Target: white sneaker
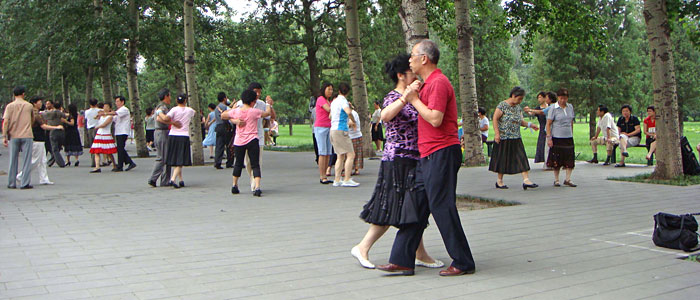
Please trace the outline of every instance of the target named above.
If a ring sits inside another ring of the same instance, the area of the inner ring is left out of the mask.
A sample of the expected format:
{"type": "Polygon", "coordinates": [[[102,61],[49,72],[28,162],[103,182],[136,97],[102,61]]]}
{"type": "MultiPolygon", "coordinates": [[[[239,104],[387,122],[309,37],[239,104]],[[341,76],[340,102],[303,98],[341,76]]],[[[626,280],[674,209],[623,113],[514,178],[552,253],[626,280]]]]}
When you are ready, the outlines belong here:
{"type": "Polygon", "coordinates": [[[415,266],[420,266],[428,268],[441,268],[445,266],[444,262],[441,261],[436,259],[434,263],[429,263],[422,261],[418,259],[415,259],[415,266]]]}
{"type": "Polygon", "coordinates": [[[335,187],[338,187],[342,185],[343,183],[343,181],[334,181],[332,185],[335,187]]]}
{"type": "Polygon", "coordinates": [[[356,187],[360,185],[360,184],[356,182],[351,179],[348,180],[343,182],[342,181],[342,186],[345,187],[356,187]]]}
{"type": "Polygon", "coordinates": [[[54,182],[48,181],[46,182],[40,182],[41,185],[54,185],[54,182]]]}
{"type": "Polygon", "coordinates": [[[374,269],[375,265],[370,262],[369,260],[365,259],[362,257],[359,249],[357,245],[351,249],[351,255],[356,258],[362,267],[370,269],[374,269]]]}

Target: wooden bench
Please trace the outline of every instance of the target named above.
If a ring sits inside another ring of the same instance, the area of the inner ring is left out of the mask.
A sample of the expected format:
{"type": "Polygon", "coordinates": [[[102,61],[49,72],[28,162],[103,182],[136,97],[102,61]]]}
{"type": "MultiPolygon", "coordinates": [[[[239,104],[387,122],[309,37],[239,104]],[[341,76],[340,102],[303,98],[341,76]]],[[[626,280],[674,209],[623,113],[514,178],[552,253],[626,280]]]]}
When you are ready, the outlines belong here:
{"type": "MultiPolygon", "coordinates": [[[[619,145],[620,144],[615,144],[612,151],[611,159],[610,163],[612,164],[616,163],[616,151],[619,145]]],[[[647,166],[652,166],[653,164],[654,158],[654,154],[653,152],[649,160],[647,160],[647,166]]],[[[647,145],[645,144],[640,144],[636,146],[633,147],[640,147],[647,148],[647,145]]]]}

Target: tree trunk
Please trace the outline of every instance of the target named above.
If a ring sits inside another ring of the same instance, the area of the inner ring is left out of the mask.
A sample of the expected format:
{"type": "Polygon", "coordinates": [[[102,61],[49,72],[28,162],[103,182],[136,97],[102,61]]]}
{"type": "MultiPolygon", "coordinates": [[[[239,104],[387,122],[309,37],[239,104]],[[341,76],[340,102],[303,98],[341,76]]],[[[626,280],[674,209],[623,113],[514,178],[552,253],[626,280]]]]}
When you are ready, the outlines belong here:
{"type": "MultiPolygon", "coordinates": [[[[52,101],[55,101],[53,88],[52,87],[51,80],[51,76],[52,62],[51,58],[52,58],[51,52],[51,48],[49,45],[49,55],[47,59],[47,67],[46,82],[48,91],[48,95],[52,101]]],[[[13,99],[12,97],[9,99],[13,99]]]]}
{"type": "Polygon", "coordinates": [[[313,95],[315,98],[320,96],[320,88],[321,84],[320,81],[321,71],[317,56],[317,52],[319,48],[316,44],[314,28],[315,25],[312,19],[312,8],[311,10],[312,1],[304,0],[302,2],[304,16],[304,28],[305,32],[303,37],[304,45],[307,51],[306,61],[309,68],[309,83],[310,95],[313,95]]]}
{"type": "Polygon", "coordinates": [[[62,99],[63,107],[66,108],[70,103],[70,94],[69,87],[67,81],[67,76],[65,73],[61,74],[61,81],[62,95],[62,99]]]}
{"type": "Polygon", "coordinates": [[[175,75],[175,84],[178,95],[181,94],[185,94],[186,92],[185,84],[184,83],[183,79],[179,72],[178,71],[175,75]]]}
{"type": "MultiPolygon", "coordinates": [[[[99,64],[101,72],[101,82],[103,94],[103,102],[112,102],[114,98],[113,98],[109,68],[109,64],[106,52],[107,52],[105,45],[100,44],[97,50],[97,57],[99,64]]],[[[100,25],[100,26],[104,26],[103,13],[103,9],[102,0],[93,0],[93,4],[95,8],[95,17],[100,25]]]]}
{"type": "Polygon", "coordinates": [[[424,39],[429,38],[428,29],[427,15],[426,0],[401,0],[402,4],[399,8],[399,15],[402,21],[402,25],[404,32],[407,52],[411,51],[414,45],[424,39]]]}
{"type": "Polygon", "coordinates": [[[138,157],[149,157],[149,151],[146,144],[145,130],[143,122],[144,122],[140,105],[140,100],[138,84],[137,63],[139,35],[139,20],[140,10],[138,6],[137,0],[130,0],[128,6],[129,39],[128,43],[126,67],[127,69],[127,81],[130,109],[133,115],[134,131],[134,138],[136,142],[137,153],[138,157]]]}
{"type": "Polygon", "coordinates": [[[94,96],[93,97],[94,91],[93,93],[94,87],[93,83],[94,79],[94,68],[91,64],[86,70],[86,79],[85,83],[86,87],[85,94],[85,107],[89,107],[89,100],[93,98],[94,96]]]}
{"type": "MultiPolygon", "coordinates": [[[[589,132],[589,138],[591,138],[595,136],[596,128],[597,127],[596,120],[596,112],[594,111],[590,111],[589,114],[588,118],[589,132]]],[[[601,132],[601,134],[605,134],[606,133],[601,132]]]]}
{"type": "Polygon", "coordinates": [[[464,164],[468,166],[477,166],[485,163],[485,159],[483,153],[483,149],[478,119],[478,102],[475,75],[473,35],[473,29],[470,18],[470,0],[454,0],[458,43],[459,90],[461,102],[463,136],[464,140],[464,164]]]}
{"type": "Polygon", "coordinates": [[[188,95],[188,103],[196,112],[190,124],[190,133],[192,148],[192,161],[193,165],[204,165],[202,140],[201,131],[201,121],[200,108],[197,90],[195,66],[194,41],[194,29],[193,18],[194,0],[184,0],[184,28],[185,50],[185,61],[186,79],[188,95]]]}
{"type": "MultiPolygon", "coordinates": [[[[360,35],[358,11],[357,0],[346,0],[345,5],[347,42],[352,90],[355,107],[360,118],[361,129],[363,136],[367,137],[371,136],[369,115],[368,110],[368,100],[366,84],[364,76],[364,70],[362,56],[362,49],[360,41],[360,35]]],[[[363,139],[362,151],[367,154],[370,158],[374,152],[372,146],[372,142],[370,138],[363,139]]]]}
{"type": "Polygon", "coordinates": [[[679,111],[675,77],[672,43],[670,39],[670,25],[669,25],[665,0],[645,0],[643,13],[646,25],[646,30],[649,42],[649,48],[652,70],[653,95],[657,113],[656,127],[657,133],[657,165],[652,177],[663,179],[669,179],[683,174],[680,146],[679,121],[678,115],[679,111]]]}
{"type": "Polygon", "coordinates": [[[289,118],[289,136],[291,137],[293,134],[293,118],[289,118]]]}

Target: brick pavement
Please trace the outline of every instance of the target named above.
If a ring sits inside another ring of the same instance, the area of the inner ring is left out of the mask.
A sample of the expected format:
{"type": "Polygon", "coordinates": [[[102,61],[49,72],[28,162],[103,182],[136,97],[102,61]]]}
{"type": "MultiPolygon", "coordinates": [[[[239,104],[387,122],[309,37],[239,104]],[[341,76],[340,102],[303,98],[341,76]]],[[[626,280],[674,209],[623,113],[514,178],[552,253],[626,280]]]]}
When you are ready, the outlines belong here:
{"type": "MultiPolygon", "coordinates": [[[[5,190],[6,175],[0,178],[0,299],[197,299],[390,298],[413,299],[473,298],[490,299],[522,298],[531,299],[664,299],[695,298],[700,294],[700,264],[677,260],[681,252],[654,247],[650,240],[653,214],[659,211],[679,213],[700,211],[699,187],[676,187],[606,181],[605,176],[631,175],[652,170],[641,166],[622,169],[578,164],[573,177],[579,188],[552,188],[552,173],[540,170],[541,164],[533,164],[532,179],[542,186],[534,190],[516,189],[522,178],[508,175],[505,180],[511,190],[495,190],[495,175],[483,168],[464,168],[460,171],[458,193],[522,202],[523,205],[460,213],[477,265],[477,274],[455,278],[439,278],[437,270],[419,268],[413,277],[387,278],[382,272],[362,269],[348,252],[363,236],[368,226],[357,217],[375,184],[378,161],[366,161],[363,175],[354,178],[363,185],[356,189],[318,185],[312,153],[264,152],[263,198],[255,198],[246,191],[234,197],[230,193],[230,170],[214,170],[211,166],[185,168],[186,189],[150,188],[146,183],[153,159],[134,159],[139,166],[128,173],[89,174],[88,158],[84,154],[81,167],[49,168],[49,174],[56,186],[37,186],[31,191],[5,190]]],[[[450,262],[435,226],[430,226],[425,235],[426,248],[435,258],[450,262]]],[[[395,232],[393,228],[371,249],[371,260],[376,263],[386,263],[395,232]]],[[[0,169],[7,169],[7,148],[0,148],[0,169]]],[[[244,175],[241,186],[248,182],[244,175]]]]}

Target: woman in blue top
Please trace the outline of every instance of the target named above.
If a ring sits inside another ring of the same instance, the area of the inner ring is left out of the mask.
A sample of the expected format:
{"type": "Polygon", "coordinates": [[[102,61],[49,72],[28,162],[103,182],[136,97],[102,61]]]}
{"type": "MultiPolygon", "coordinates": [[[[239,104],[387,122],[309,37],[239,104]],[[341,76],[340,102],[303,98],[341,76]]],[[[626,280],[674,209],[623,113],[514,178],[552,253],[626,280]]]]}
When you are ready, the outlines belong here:
{"type": "Polygon", "coordinates": [[[215,130],[216,126],[216,122],[215,113],[216,105],[211,102],[208,106],[210,112],[206,120],[206,125],[208,128],[208,132],[205,139],[203,141],[203,146],[207,146],[210,147],[210,159],[214,158],[214,147],[216,144],[216,134],[215,130]]]}

